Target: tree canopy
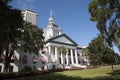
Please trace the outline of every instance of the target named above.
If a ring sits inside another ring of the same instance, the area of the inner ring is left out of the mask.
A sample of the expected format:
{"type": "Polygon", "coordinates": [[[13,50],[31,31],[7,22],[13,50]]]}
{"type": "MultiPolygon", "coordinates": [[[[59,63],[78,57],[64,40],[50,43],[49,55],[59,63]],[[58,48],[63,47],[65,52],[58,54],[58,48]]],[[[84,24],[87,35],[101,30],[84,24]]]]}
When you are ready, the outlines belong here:
{"type": "Polygon", "coordinates": [[[44,40],[43,42],[44,39],[43,34],[43,30],[39,28],[38,27],[38,26],[30,24],[32,23],[25,22],[22,35],[21,36],[20,42],[23,42],[21,43],[20,44],[22,49],[25,49],[31,52],[38,53],[39,49],[42,48],[43,48],[43,46],[44,40]]]}
{"type": "Polygon", "coordinates": [[[90,20],[96,22],[97,22],[97,27],[101,34],[104,38],[109,46],[112,47],[113,47],[113,43],[115,43],[115,44],[118,48],[120,51],[120,0],[92,0],[92,1],[89,5],[89,12],[91,15],[91,16],[90,20]]]}
{"type": "Polygon", "coordinates": [[[4,62],[5,66],[4,68],[4,72],[8,72],[9,65],[11,60],[11,56],[14,55],[14,51],[15,49],[20,47],[20,49],[25,49],[31,52],[38,53],[39,49],[43,47],[43,42],[44,36],[43,38],[43,33],[42,29],[40,29],[35,25],[30,24],[32,23],[27,23],[23,21],[23,17],[21,13],[21,10],[11,8],[13,7],[9,5],[9,2],[13,0],[0,0],[0,59],[2,54],[3,55],[4,50],[5,52],[4,57],[5,55],[4,62]]]}
{"type": "Polygon", "coordinates": [[[20,37],[21,33],[22,32],[18,29],[22,29],[24,21],[23,22],[23,18],[21,14],[21,11],[17,9],[13,9],[9,4],[9,2],[12,0],[0,0],[0,57],[3,53],[4,50],[5,52],[5,59],[4,63],[5,65],[4,69],[5,67],[4,71],[7,72],[8,70],[10,59],[14,52],[14,50],[17,45],[18,38],[20,37]]]}
{"type": "Polygon", "coordinates": [[[120,56],[111,49],[112,48],[107,47],[107,44],[106,46],[104,38],[100,35],[99,35],[90,42],[88,47],[86,48],[90,51],[89,52],[88,54],[90,59],[93,65],[94,63],[95,65],[98,64],[113,64],[114,63],[115,64],[120,63],[120,56]]]}

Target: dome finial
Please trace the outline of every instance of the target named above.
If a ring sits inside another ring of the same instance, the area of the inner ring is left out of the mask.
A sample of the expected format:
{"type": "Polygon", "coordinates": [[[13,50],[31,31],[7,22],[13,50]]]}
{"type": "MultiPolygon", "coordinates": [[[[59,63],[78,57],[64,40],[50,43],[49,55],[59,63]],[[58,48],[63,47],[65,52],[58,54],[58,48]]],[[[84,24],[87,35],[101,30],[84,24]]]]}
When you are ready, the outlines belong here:
{"type": "Polygon", "coordinates": [[[50,10],[50,17],[52,17],[52,10],[50,10]]]}
{"type": "Polygon", "coordinates": [[[52,14],[52,10],[50,10],[50,14],[49,23],[54,23],[53,15],[52,14]]]}

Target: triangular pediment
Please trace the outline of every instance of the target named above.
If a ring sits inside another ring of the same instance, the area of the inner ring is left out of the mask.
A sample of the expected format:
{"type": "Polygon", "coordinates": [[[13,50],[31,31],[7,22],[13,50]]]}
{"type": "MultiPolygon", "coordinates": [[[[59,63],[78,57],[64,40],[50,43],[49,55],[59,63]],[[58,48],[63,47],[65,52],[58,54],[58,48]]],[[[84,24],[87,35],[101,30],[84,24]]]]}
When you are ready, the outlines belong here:
{"type": "Polygon", "coordinates": [[[70,38],[66,35],[64,34],[61,35],[50,39],[46,42],[51,42],[58,43],[71,45],[76,45],[74,46],[78,45],[70,38]]]}
{"type": "Polygon", "coordinates": [[[73,44],[73,42],[72,42],[67,38],[64,36],[60,36],[62,37],[59,37],[55,39],[53,39],[53,41],[58,42],[70,44],[73,44]]]}

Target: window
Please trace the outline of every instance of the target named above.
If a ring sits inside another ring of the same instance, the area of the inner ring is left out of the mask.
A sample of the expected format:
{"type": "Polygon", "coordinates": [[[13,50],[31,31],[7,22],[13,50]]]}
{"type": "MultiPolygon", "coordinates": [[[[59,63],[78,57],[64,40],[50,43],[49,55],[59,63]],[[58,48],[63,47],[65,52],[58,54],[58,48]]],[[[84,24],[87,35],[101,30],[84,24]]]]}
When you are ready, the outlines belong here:
{"type": "Polygon", "coordinates": [[[22,59],[23,63],[23,64],[27,64],[27,55],[23,55],[22,59]]]}
{"type": "Polygon", "coordinates": [[[41,62],[44,63],[46,62],[46,58],[43,56],[41,56],[41,62]]]}
{"type": "Polygon", "coordinates": [[[33,66],[33,70],[36,70],[36,66],[33,66]]]}
{"type": "Polygon", "coordinates": [[[14,60],[10,60],[11,63],[14,63],[14,60]]]}
{"type": "Polygon", "coordinates": [[[69,62],[71,65],[71,58],[69,58],[69,62]]]}
{"type": "Polygon", "coordinates": [[[76,63],[75,57],[74,59],[74,63],[76,63]]]}
{"type": "Polygon", "coordinates": [[[68,55],[71,56],[71,54],[69,53],[71,53],[69,48],[68,50],[68,55]]]}
{"type": "Polygon", "coordinates": [[[0,73],[2,69],[2,66],[0,66],[0,73]]]}
{"type": "Polygon", "coordinates": [[[3,61],[5,57],[2,53],[0,56],[0,62],[4,62],[3,61]]]}
{"type": "Polygon", "coordinates": [[[32,61],[33,59],[33,64],[36,64],[37,60],[37,57],[33,56],[32,61]]]}
{"type": "Polygon", "coordinates": [[[42,64],[45,64],[45,62],[42,62],[42,64]]]}
{"type": "Polygon", "coordinates": [[[80,56],[79,52],[78,54],[77,52],[77,56],[80,56]]]}
{"type": "Polygon", "coordinates": [[[13,66],[9,66],[9,72],[13,72],[13,66]]]}
{"type": "Polygon", "coordinates": [[[78,57],[78,62],[80,65],[81,61],[78,57]]]}
{"type": "Polygon", "coordinates": [[[17,57],[13,54],[10,59],[10,61],[14,63],[14,62],[16,58],[17,57]]]}
{"type": "Polygon", "coordinates": [[[59,56],[59,62],[61,65],[61,58],[59,56]]]}
{"type": "Polygon", "coordinates": [[[65,64],[67,64],[67,61],[65,57],[64,61],[65,59],[65,64]]]}
{"type": "Polygon", "coordinates": [[[44,70],[44,66],[42,66],[41,69],[44,70]]]}
{"type": "Polygon", "coordinates": [[[0,59],[0,62],[3,62],[3,59],[0,59]]]}
{"type": "Polygon", "coordinates": [[[33,64],[36,64],[36,61],[33,61],[33,64]]]}
{"type": "Polygon", "coordinates": [[[71,51],[73,52],[73,56],[75,56],[75,50],[71,51]]]}

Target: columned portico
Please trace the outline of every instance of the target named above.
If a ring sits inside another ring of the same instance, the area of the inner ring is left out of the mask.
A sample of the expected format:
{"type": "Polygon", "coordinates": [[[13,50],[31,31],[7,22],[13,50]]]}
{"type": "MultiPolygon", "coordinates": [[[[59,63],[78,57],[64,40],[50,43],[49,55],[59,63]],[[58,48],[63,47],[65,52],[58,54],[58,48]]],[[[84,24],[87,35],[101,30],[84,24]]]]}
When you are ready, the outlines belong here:
{"type": "MultiPolygon", "coordinates": [[[[63,68],[64,67],[60,65],[64,65],[65,68],[76,67],[76,65],[79,66],[81,59],[80,61],[80,57],[77,52],[78,52],[78,47],[76,42],[75,42],[65,34],[62,34],[62,31],[59,27],[59,26],[54,23],[54,19],[52,15],[51,13],[48,24],[44,30],[43,29],[45,40],[44,39],[45,43],[45,47],[49,48],[48,49],[48,53],[47,51],[48,55],[48,62],[53,65],[54,65],[59,68],[63,68]],[[63,53],[59,51],[59,47],[61,47],[61,46],[66,48],[66,51],[68,52],[64,53],[63,53]]],[[[81,49],[80,47],[79,49],[81,49]]]]}

